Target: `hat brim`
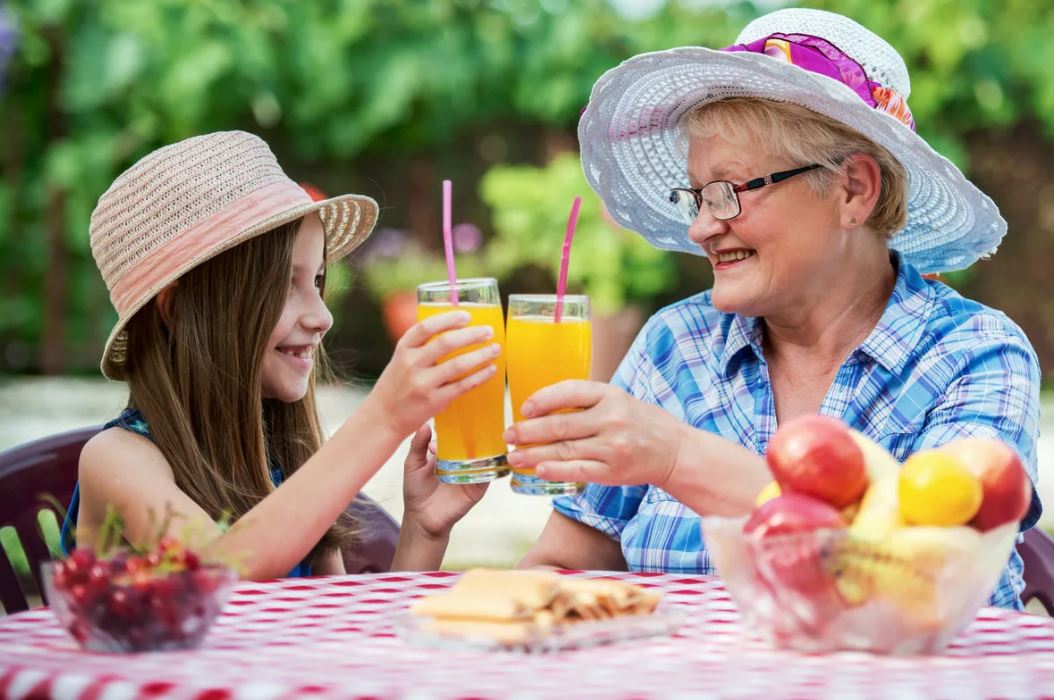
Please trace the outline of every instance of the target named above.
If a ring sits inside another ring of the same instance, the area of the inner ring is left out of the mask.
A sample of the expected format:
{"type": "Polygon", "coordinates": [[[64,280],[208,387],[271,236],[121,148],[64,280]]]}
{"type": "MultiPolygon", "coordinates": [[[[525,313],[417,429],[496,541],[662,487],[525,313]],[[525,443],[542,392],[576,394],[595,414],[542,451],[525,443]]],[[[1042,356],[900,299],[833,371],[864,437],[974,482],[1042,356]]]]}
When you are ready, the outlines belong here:
{"type": "Polygon", "coordinates": [[[595,84],[578,128],[584,175],[618,223],[641,234],[657,247],[700,255],[704,252],[687,237],[687,227],[667,198],[671,187],[685,186],[688,140],[680,123],[685,113],[703,104],[731,97],[758,97],[798,104],[846,124],[887,149],[907,170],[909,182],[908,220],[906,227],[891,238],[889,245],[923,273],[961,269],[994,252],[1006,231],[1006,224],[992,200],[969,182],[957,167],[930,147],[922,138],[893,117],[868,106],[849,86],[765,55],[720,51],[699,47],[686,47],[635,56],[605,73],[595,84]]]}
{"type": "Polygon", "coordinates": [[[148,293],[143,295],[138,302],[120,316],[105,345],[101,367],[104,377],[113,380],[123,380],[127,346],[126,324],[135,313],[167,286],[194,267],[254,237],[313,213],[319,214],[326,237],[326,263],[331,264],[347,256],[364,242],[372,232],[377,220],[379,209],[375,200],[364,195],[348,194],[296,206],[268,217],[240,231],[203,255],[192,260],[152,286],[148,293]]]}

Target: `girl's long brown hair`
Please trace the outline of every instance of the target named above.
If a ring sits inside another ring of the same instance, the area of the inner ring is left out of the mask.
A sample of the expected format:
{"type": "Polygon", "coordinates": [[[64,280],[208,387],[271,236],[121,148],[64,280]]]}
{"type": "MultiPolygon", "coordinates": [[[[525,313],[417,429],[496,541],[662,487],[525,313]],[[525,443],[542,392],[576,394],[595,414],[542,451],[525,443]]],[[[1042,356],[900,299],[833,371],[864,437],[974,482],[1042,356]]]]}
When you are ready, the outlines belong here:
{"type": "MultiPolygon", "coordinates": [[[[129,321],[126,375],[130,390],[129,406],[141,410],[153,438],[172,468],[176,484],[216,520],[226,513],[236,520],[274,490],[269,469],[277,466],[287,478],[319,448],[323,439],[315,402],[315,371],[303,400],[287,403],[262,397],[261,371],[267,342],[281,315],[290,283],[293,247],[301,219],[251,239],[199,265],[180,277],[168,300],[163,317],[155,298],[129,321]]],[[[326,551],[345,546],[353,537],[353,522],[346,512],[329,530],[309,556],[314,563],[326,551]]],[[[325,363],[319,347],[319,364],[325,363]]]]}

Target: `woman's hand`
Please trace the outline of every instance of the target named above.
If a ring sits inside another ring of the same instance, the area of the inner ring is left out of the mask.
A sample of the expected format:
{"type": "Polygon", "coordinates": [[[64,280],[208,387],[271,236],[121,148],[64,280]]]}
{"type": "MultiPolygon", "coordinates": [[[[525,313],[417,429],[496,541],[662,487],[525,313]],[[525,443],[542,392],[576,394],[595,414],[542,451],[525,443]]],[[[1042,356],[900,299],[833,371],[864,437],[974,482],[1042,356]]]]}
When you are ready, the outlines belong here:
{"type": "Polygon", "coordinates": [[[446,407],[453,399],[492,378],[496,371],[495,361],[500,353],[500,346],[494,342],[472,349],[468,348],[490,341],[494,331],[488,326],[467,326],[470,320],[468,312],[456,311],[431,316],[411,327],[398,342],[392,358],[371,392],[368,400],[376,403],[377,413],[403,438],[446,407]],[[450,356],[459,350],[462,354],[450,356]]]}
{"type": "Polygon", "coordinates": [[[452,527],[481,499],[487,488],[488,483],[459,485],[441,483],[434,474],[435,459],[434,448],[430,445],[431,429],[425,424],[414,434],[409,453],[404,464],[404,479],[403,488],[404,506],[403,527],[413,529],[431,539],[443,539],[448,536],[452,527]]]}
{"type": "Polygon", "coordinates": [[[663,487],[671,478],[691,428],[659,408],[639,401],[619,389],[603,383],[573,380],[562,382],[538,391],[524,403],[522,410],[525,420],[512,426],[505,434],[506,442],[516,445],[534,445],[520,448],[508,455],[510,465],[517,467],[536,467],[539,478],[556,481],[589,482],[612,485],[650,484],[663,487]],[[567,409],[581,409],[576,411],[555,413],[567,409]]]}

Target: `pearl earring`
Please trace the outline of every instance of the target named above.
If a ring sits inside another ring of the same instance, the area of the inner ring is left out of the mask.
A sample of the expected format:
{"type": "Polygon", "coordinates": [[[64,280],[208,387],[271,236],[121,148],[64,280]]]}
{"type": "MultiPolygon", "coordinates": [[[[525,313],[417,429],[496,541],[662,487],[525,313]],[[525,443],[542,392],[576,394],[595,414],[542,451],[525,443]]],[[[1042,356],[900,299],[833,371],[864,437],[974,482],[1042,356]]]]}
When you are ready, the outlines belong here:
{"type": "Polygon", "coordinates": [[[853,216],[848,222],[850,226],[855,226],[857,223],[857,219],[853,216]]]}

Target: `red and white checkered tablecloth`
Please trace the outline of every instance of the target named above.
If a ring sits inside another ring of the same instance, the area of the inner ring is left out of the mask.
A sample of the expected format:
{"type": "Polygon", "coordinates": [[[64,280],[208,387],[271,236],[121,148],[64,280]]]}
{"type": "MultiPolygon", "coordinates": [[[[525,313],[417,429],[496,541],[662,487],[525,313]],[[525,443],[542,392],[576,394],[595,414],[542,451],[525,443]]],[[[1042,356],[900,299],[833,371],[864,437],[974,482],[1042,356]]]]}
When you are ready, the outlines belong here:
{"type": "Polygon", "coordinates": [[[809,655],[773,650],[741,628],[735,608],[719,580],[700,576],[571,572],[583,576],[613,576],[656,588],[684,613],[684,623],[675,635],[549,654],[449,651],[411,646],[397,636],[391,623],[416,597],[451,586],[457,574],[436,572],[372,575],[241,583],[202,646],[192,651],[117,656],[82,652],[46,608],[0,618],[0,698],[187,698],[215,700],[222,698],[533,698],[758,697],[1005,698],[1054,696],[1054,619],[985,608],[943,656],[885,657],[859,653],[809,655]]]}

